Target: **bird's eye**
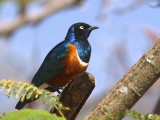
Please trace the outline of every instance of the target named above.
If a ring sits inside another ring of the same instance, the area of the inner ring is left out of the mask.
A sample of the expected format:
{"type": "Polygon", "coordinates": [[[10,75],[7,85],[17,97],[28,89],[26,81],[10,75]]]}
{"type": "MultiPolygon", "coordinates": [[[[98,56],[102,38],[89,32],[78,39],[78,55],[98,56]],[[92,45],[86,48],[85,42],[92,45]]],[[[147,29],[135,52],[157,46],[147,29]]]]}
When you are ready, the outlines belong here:
{"type": "Polygon", "coordinates": [[[80,29],[84,29],[84,27],[82,26],[79,27],[80,29]]]}

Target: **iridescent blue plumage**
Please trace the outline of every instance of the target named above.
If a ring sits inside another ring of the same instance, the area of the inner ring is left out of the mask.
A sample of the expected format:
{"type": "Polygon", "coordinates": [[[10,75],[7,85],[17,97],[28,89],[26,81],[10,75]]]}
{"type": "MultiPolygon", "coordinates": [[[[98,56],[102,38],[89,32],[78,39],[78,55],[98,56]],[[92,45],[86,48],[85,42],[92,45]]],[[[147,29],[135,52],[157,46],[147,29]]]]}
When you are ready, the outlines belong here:
{"type": "Polygon", "coordinates": [[[78,24],[73,24],[69,29],[64,41],[63,41],[54,47],[49,53],[46,57],[40,68],[34,77],[32,81],[33,84],[38,87],[39,86],[40,86],[47,81],[53,77],[53,76],[62,71],[65,66],[62,63],[63,58],[64,60],[66,53],[67,55],[69,44],[75,45],[77,49],[78,53],[78,54],[80,58],[83,62],[88,63],[90,58],[91,52],[91,47],[88,41],[88,38],[92,29],[90,30],[86,30],[92,27],[91,26],[87,24],[83,23],[76,23],[78,24]],[[85,28],[81,29],[80,28],[78,28],[83,26],[85,28]]]}
{"type": "Polygon", "coordinates": [[[68,43],[70,43],[74,45],[76,45],[78,53],[79,56],[81,60],[87,63],[88,63],[90,58],[91,52],[91,47],[89,41],[88,43],[88,38],[90,34],[91,31],[85,32],[85,34],[81,35],[76,35],[74,31],[74,27],[76,26],[71,26],[70,29],[69,29],[65,39],[68,43]]]}
{"type": "Polygon", "coordinates": [[[76,37],[74,31],[74,26],[71,26],[73,27],[69,27],[71,28],[69,29],[67,34],[65,38],[66,41],[70,42],[74,42],[76,39],[76,37]]]}
{"type": "MultiPolygon", "coordinates": [[[[57,85],[62,87],[64,86],[77,75],[86,70],[88,65],[91,53],[91,47],[87,39],[88,39],[89,36],[91,31],[98,28],[99,27],[93,27],[85,23],[75,23],[77,24],[73,24],[69,29],[64,41],[61,42],[52,49],[48,54],[44,60],[42,64],[37,72],[33,78],[31,83],[38,87],[40,87],[47,83],[47,85],[52,86],[57,85]]],[[[31,100],[26,100],[23,102],[19,101],[17,105],[16,104],[16,109],[22,109],[24,105],[30,101],[31,100]]]]}

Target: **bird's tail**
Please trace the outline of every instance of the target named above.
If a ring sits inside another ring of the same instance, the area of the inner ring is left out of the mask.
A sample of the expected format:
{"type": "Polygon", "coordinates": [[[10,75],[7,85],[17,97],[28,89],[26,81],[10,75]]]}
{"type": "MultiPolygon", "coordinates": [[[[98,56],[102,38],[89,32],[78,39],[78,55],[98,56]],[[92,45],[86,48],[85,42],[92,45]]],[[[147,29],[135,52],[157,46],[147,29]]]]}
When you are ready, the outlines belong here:
{"type": "Polygon", "coordinates": [[[27,100],[29,99],[24,99],[23,103],[20,99],[19,101],[15,107],[15,108],[19,110],[23,108],[26,104],[34,101],[38,99],[39,98],[33,98],[35,99],[30,100],[32,99],[27,100]]]}
{"type": "Polygon", "coordinates": [[[19,110],[23,108],[28,102],[26,99],[22,102],[19,100],[19,101],[15,107],[15,108],[19,110]]]}
{"type": "MultiPolygon", "coordinates": [[[[37,98],[36,98],[32,99],[34,98],[30,99],[26,99],[26,97],[22,103],[21,98],[19,101],[15,107],[15,108],[19,110],[23,108],[26,104],[34,101],[40,98],[39,97],[37,98]]],[[[51,87],[48,87],[46,88],[45,89],[51,92],[54,92],[58,90],[56,90],[51,87]]]]}

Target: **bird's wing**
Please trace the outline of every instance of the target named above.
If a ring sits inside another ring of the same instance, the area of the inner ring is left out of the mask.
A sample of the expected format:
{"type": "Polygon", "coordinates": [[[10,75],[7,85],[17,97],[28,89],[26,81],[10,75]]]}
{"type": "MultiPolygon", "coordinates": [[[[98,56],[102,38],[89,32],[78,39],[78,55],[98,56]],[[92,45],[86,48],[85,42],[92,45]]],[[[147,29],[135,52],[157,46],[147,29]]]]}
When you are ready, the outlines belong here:
{"type": "Polygon", "coordinates": [[[43,62],[41,66],[33,78],[31,83],[38,87],[45,83],[54,76],[58,73],[63,70],[64,66],[63,67],[62,61],[65,57],[69,50],[68,51],[69,45],[67,43],[63,42],[62,42],[59,44],[50,51],[43,62]]]}

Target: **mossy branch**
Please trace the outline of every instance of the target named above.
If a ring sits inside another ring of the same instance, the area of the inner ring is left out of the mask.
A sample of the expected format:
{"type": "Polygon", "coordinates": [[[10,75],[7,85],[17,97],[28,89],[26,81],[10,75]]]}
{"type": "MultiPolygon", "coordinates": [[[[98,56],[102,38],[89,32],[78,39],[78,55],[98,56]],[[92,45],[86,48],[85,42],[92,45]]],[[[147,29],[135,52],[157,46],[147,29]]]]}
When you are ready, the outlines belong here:
{"type": "Polygon", "coordinates": [[[92,120],[99,117],[104,115],[104,112],[102,111],[106,110],[110,113],[116,113],[123,112],[131,108],[144,94],[156,81],[160,76],[160,40],[158,40],[151,50],[150,50],[144,55],[142,57],[124,76],[117,84],[108,94],[95,108],[86,118],[85,120],[92,120]]]}
{"type": "Polygon", "coordinates": [[[160,115],[148,113],[144,115],[141,114],[141,113],[134,110],[126,110],[125,112],[115,113],[109,113],[108,111],[104,111],[104,114],[106,115],[104,115],[99,118],[93,120],[121,120],[122,116],[125,114],[126,117],[130,117],[131,120],[160,120],[160,115]]]}

